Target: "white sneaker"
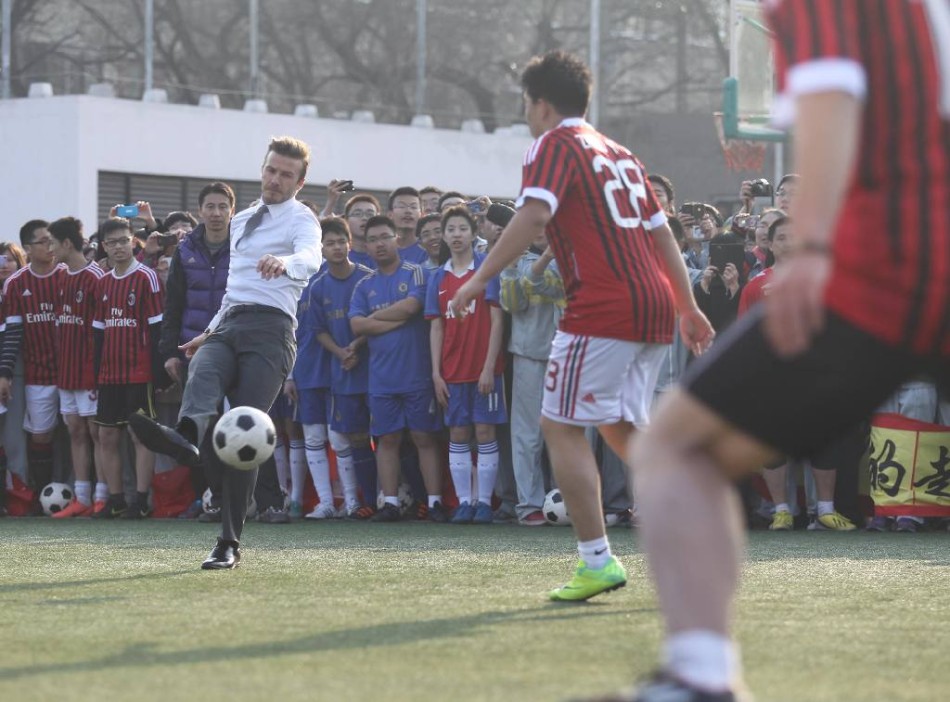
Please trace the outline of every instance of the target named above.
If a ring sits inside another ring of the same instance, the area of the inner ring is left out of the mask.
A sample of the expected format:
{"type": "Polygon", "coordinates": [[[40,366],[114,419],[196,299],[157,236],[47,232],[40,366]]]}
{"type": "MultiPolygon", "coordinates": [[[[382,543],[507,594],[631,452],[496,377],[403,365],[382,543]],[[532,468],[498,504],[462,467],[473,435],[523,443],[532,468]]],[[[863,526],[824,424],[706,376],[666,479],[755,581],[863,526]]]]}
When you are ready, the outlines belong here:
{"type": "Polygon", "coordinates": [[[324,519],[333,519],[337,517],[337,512],[332,503],[320,503],[313,511],[305,516],[306,519],[313,519],[317,520],[324,519]]]}

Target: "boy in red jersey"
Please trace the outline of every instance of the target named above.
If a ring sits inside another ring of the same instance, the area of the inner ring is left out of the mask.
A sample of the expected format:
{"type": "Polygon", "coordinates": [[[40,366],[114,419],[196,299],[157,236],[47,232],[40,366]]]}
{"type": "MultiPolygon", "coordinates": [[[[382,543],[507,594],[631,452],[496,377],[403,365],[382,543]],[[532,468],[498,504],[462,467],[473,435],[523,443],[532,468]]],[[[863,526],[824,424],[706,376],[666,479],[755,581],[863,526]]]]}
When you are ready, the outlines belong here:
{"type": "MultiPolygon", "coordinates": [[[[98,284],[104,273],[95,262],[87,262],[83,252],[84,243],[81,222],[74,217],[65,217],[53,222],[48,228],[52,238],[50,248],[57,262],[66,266],[55,308],[58,370],[57,382],[60,410],[69,431],[72,464],[75,475],[75,498],[66,508],[54,514],[54,518],[90,516],[93,510],[92,467],[90,460],[90,439],[97,456],[99,455],[98,427],[89,421],[97,412],[97,394],[93,360],[95,351],[92,323],[96,306],[98,284]]],[[[101,481],[97,484],[95,500],[102,508],[109,493],[105,482],[101,481]]]]}
{"type": "Polygon", "coordinates": [[[441,226],[443,238],[451,253],[451,259],[431,274],[426,295],[425,317],[430,320],[430,344],[435,395],[444,412],[446,425],[449,429],[449,466],[459,503],[451,519],[452,523],[491,524],[493,519],[492,496],[500,460],[495,426],[507,423],[503,370],[503,312],[499,305],[500,289],[498,277],[490,281],[484,294],[472,300],[465,321],[449,303],[455,293],[477,270],[484,257],[473,250],[477,223],[465,206],[455,206],[442,213],[441,226]],[[476,489],[474,496],[470,445],[473,425],[478,446],[476,489]]]}
{"type": "Polygon", "coordinates": [[[607,543],[597,465],[584,430],[595,425],[613,451],[623,456],[634,427],[645,427],[666,345],[673,340],[675,313],[680,314],[680,329],[689,348],[699,354],[713,337],[712,327],[696,306],[687,271],[666,217],[647,182],[644,168],[629,150],[598,133],[583,118],[590,100],[591,73],[581,60],[563,52],[551,52],[532,60],[522,75],[526,119],[536,140],[525,157],[522,191],[517,212],[480,268],[455,296],[452,308],[464,311],[485,286],[546,230],[564,282],[567,304],[551,351],[542,406],[542,427],[558,485],[564,497],[577,536],[580,561],[570,583],[549,593],[552,600],[583,600],[626,584],[626,573],[607,543]]]}
{"type": "Polygon", "coordinates": [[[152,380],[163,377],[162,363],[157,349],[161,331],[163,294],[157,274],[134,259],[132,234],[128,220],[112,217],[100,227],[101,241],[108,254],[111,270],[99,282],[94,320],[98,387],[98,403],[95,421],[99,426],[101,468],[109,485],[109,497],[106,506],[94,516],[105,519],[121,517],[138,520],[149,515],[148,494],[154,469],[155,455],[142,445],[134,433],[130,432],[135,448],[136,498],[131,505],[127,505],[123,494],[120,449],[121,436],[131,414],[140,412],[154,419],[152,380]]]}
{"type": "Polygon", "coordinates": [[[744,538],[733,481],[784,453],[801,458],[814,455],[868,415],[907,377],[928,372],[946,386],[950,381],[950,81],[950,5],[944,0],[839,0],[780,0],[770,3],[781,92],[779,118],[797,112],[793,159],[802,177],[791,214],[795,223],[796,254],[774,273],[766,300],[731,328],[712,352],[691,367],[680,390],[674,391],[660,407],[649,430],[635,439],[633,449],[642,540],[652,567],[667,628],[662,670],[632,700],[733,701],[741,684],[739,656],[729,630],[744,538]]]}
{"type": "Polygon", "coordinates": [[[53,461],[52,438],[58,419],[58,404],[55,335],[56,319],[54,309],[65,267],[56,263],[50,250],[51,237],[48,230],[48,221],[31,220],[20,229],[20,240],[30,257],[30,264],[11,275],[4,284],[4,305],[6,328],[0,360],[0,402],[8,403],[15,364],[21,351],[24,358],[26,411],[24,418],[24,429],[29,435],[27,448],[30,482],[37,493],[53,479],[53,461]]]}

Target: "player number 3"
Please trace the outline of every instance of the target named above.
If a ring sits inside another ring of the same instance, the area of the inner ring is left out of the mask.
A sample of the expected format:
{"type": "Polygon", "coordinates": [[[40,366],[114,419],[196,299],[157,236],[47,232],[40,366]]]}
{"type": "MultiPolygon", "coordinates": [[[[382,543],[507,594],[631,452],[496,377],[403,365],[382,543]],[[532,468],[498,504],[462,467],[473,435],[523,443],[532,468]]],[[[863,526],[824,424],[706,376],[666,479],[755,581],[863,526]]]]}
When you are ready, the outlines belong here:
{"type": "Polygon", "coordinates": [[[634,161],[628,159],[624,159],[614,162],[602,155],[598,155],[593,160],[592,165],[597,174],[607,170],[612,177],[604,184],[604,192],[607,205],[616,224],[625,228],[638,228],[641,224],[642,218],[640,201],[646,199],[646,192],[641,171],[634,161]],[[633,217],[626,217],[621,213],[615,193],[619,190],[625,191],[631,206],[637,215],[633,217]]]}

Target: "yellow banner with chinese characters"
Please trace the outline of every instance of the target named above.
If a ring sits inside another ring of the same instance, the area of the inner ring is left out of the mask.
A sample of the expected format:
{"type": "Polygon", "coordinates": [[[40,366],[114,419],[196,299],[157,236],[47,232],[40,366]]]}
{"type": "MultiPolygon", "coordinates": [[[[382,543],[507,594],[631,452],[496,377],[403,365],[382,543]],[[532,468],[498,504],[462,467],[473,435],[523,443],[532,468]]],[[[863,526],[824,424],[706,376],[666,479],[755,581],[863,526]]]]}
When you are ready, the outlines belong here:
{"type": "Polygon", "coordinates": [[[950,428],[913,420],[894,414],[878,414],[873,418],[870,441],[869,470],[870,494],[875,504],[875,515],[882,516],[904,515],[926,517],[950,516],[950,428]]]}

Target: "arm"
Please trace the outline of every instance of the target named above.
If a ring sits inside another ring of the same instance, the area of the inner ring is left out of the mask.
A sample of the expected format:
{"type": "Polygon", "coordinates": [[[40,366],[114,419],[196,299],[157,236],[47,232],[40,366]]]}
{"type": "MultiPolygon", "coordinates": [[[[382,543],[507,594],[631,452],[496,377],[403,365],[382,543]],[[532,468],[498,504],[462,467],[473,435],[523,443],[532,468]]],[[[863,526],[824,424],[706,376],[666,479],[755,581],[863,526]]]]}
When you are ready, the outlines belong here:
{"type": "Polygon", "coordinates": [[[441,374],[441,357],[444,338],[444,321],[441,316],[432,319],[430,323],[430,351],[432,366],[432,377],[435,395],[437,401],[443,408],[447,408],[449,395],[447,385],[441,374]]]}
{"type": "Polygon", "coordinates": [[[370,319],[381,321],[404,323],[419,313],[422,309],[422,305],[421,301],[413,297],[408,297],[385,308],[376,311],[370,314],[370,319]]]}
{"type": "Polygon", "coordinates": [[[8,319],[4,335],[2,347],[2,351],[0,351],[0,378],[11,379],[12,381],[14,368],[21,349],[24,326],[22,323],[11,323],[8,319]]]}
{"type": "Polygon", "coordinates": [[[321,231],[314,215],[308,210],[305,214],[306,218],[296,224],[293,240],[294,255],[275,257],[282,265],[285,272],[291,277],[298,280],[309,280],[318,270],[322,262],[321,245],[320,246],[321,231]]]}
{"type": "Polygon", "coordinates": [[[529,294],[539,296],[548,302],[563,303],[565,296],[563,282],[556,264],[553,260],[553,252],[548,248],[543,256],[533,263],[525,278],[525,289],[529,294]],[[543,259],[547,261],[543,267],[539,267],[539,262],[543,259]]]}
{"type": "Polygon", "coordinates": [[[485,396],[494,390],[494,378],[497,359],[502,346],[504,332],[503,311],[499,306],[491,305],[490,309],[491,319],[490,335],[487,354],[478,385],[479,392],[485,396]]]}
{"type": "Polygon", "coordinates": [[[379,320],[361,316],[355,316],[350,319],[351,328],[354,334],[361,336],[378,336],[395,330],[402,326],[406,322],[396,322],[379,320]]]}
{"type": "Polygon", "coordinates": [[[781,355],[792,356],[805,351],[813,336],[824,324],[823,298],[831,271],[831,250],[834,228],[857,154],[862,106],[858,98],[846,92],[822,92],[802,95],[798,98],[794,153],[795,162],[801,175],[799,190],[792,212],[799,252],[789,261],[776,269],[766,301],[765,332],[774,349],[781,355]]]}
{"type": "Polygon", "coordinates": [[[499,276],[501,289],[499,302],[503,310],[510,313],[522,312],[528,308],[527,294],[522,283],[522,277],[519,265],[513,265],[504,269],[499,276]]]}

